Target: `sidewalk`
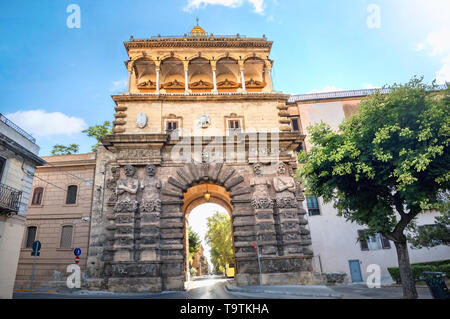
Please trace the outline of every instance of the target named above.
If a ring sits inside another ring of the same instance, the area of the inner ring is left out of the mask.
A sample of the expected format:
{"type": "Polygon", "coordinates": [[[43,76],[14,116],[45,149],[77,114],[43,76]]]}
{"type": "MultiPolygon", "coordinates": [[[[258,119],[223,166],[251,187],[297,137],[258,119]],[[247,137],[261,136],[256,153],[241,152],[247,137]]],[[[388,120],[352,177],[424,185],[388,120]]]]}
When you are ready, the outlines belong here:
{"type": "MultiPolygon", "coordinates": [[[[229,282],[226,286],[226,289],[231,292],[242,293],[248,293],[271,294],[275,295],[297,297],[301,299],[305,298],[310,299],[380,299],[402,299],[403,297],[402,287],[398,285],[387,286],[383,286],[380,288],[369,288],[364,284],[343,284],[331,286],[303,286],[299,285],[285,286],[237,286],[229,282]]],[[[433,299],[429,290],[426,286],[416,286],[419,295],[419,299],[433,299]]]]}
{"type": "Polygon", "coordinates": [[[296,296],[305,298],[325,298],[342,299],[343,295],[337,292],[329,287],[321,285],[309,286],[294,285],[288,286],[237,286],[227,282],[226,289],[231,292],[244,293],[257,293],[272,294],[285,295],[296,296]]]}

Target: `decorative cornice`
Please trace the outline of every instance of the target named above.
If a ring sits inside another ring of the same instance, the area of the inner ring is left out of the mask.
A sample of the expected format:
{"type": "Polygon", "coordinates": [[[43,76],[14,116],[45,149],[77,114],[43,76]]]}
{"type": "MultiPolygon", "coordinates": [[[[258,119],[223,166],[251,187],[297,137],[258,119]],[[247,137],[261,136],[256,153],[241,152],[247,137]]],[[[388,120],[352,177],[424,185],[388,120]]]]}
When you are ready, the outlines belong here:
{"type": "Polygon", "coordinates": [[[231,101],[260,101],[264,100],[269,101],[279,101],[285,104],[289,98],[289,95],[280,93],[263,93],[259,92],[257,93],[221,93],[217,94],[207,93],[192,93],[187,95],[182,93],[176,94],[135,93],[116,95],[111,96],[116,103],[122,102],[135,101],[181,101],[185,102],[206,101],[222,101],[226,102],[231,101]]]}
{"type": "Polygon", "coordinates": [[[182,37],[178,38],[161,38],[139,39],[134,39],[123,43],[128,52],[130,49],[143,48],[169,48],[173,47],[182,48],[203,47],[236,48],[266,48],[271,49],[273,43],[272,41],[268,41],[262,38],[251,38],[229,37],[189,37],[185,38],[182,37]]]}

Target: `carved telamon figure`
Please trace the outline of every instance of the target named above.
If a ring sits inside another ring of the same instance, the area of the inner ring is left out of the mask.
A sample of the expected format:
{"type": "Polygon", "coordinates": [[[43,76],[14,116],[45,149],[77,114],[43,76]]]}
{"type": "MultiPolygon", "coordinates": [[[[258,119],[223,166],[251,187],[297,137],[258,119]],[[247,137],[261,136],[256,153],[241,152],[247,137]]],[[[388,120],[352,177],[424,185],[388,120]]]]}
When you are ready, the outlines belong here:
{"type": "Polygon", "coordinates": [[[283,163],[279,163],[277,170],[277,176],[273,180],[273,185],[276,192],[276,201],[277,207],[282,208],[297,208],[296,191],[296,184],[294,178],[287,174],[287,166],[283,163]]]}
{"type": "Polygon", "coordinates": [[[126,213],[127,212],[134,212],[137,208],[137,203],[136,196],[139,186],[139,181],[135,176],[136,170],[134,166],[128,165],[124,167],[125,177],[120,179],[117,183],[116,194],[117,192],[117,202],[114,208],[114,212],[126,213]]]}
{"type": "Polygon", "coordinates": [[[143,191],[142,196],[142,201],[140,207],[140,212],[161,212],[161,208],[160,191],[162,187],[161,181],[155,176],[156,172],[156,168],[154,164],[150,164],[146,166],[147,176],[141,181],[140,186],[143,191]]]}
{"type": "Polygon", "coordinates": [[[114,206],[117,201],[117,195],[116,191],[117,183],[120,177],[120,169],[117,167],[111,167],[111,171],[112,177],[107,180],[106,184],[106,188],[110,190],[112,192],[111,195],[108,200],[108,205],[113,206],[114,206]]]}
{"type": "Polygon", "coordinates": [[[271,186],[269,179],[263,176],[262,175],[262,171],[263,167],[261,163],[257,163],[253,165],[254,175],[255,175],[250,181],[250,186],[253,186],[252,204],[251,204],[254,209],[265,209],[273,207],[273,203],[269,196],[268,188],[271,186]]]}

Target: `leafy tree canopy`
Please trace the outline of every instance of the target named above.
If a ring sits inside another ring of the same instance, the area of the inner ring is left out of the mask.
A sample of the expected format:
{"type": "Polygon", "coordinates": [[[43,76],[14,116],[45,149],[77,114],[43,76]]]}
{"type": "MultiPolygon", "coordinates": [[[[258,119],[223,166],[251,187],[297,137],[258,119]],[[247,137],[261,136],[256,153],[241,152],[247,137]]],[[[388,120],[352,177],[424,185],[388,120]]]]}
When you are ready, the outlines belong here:
{"type": "Polygon", "coordinates": [[[450,203],[448,200],[448,195],[447,196],[446,203],[443,205],[445,208],[441,215],[437,216],[435,219],[435,224],[431,225],[426,225],[422,227],[416,228],[414,233],[408,236],[408,239],[414,248],[418,249],[423,248],[429,248],[441,245],[445,245],[450,246],[450,203]]]}
{"type": "Polygon", "coordinates": [[[225,268],[226,264],[234,263],[233,262],[232,235],[231,230],[231,223],[230,218],[228,214],[223,214],[216,212],[213,216],[209,217],[207,224],[208,230],[205,238],[208,244],[210,245],[211,261],[215,270],[220,270],[222,273],[225,268]]]}
{"type": "Polygon", "coordinates": [[[200,246],[201,240],[200,242],[200,237],[190,226],[189,228],[189,249],[189,253],[192,254],[198,252],[200,246]]]}
{"type": "Polygon", "coordinates": [[[82,132],[87,134],[87,136],[92,137],[97,139],[97,144],[96,144],[92,146],[92,151],[97,153],[97,149],[100,144],[100,139],[105,136],[108,135],[113,134],[112,129],[112,125],[109,121],[105,121],[103,125],[98,125],[92,126],[87,129],[82,131],[82,132]]]}
{"type": "Polygon", "coordinates": [[[390,94],[378,93],[367,97],[360,103],[359,113],[344,121],[339,127],[339,132],[333,132],[329,126],[323,122],[310,126],[308,130],[313,148],[307,153],[303,152],[299,153],[299,161],[304,164],[299,169],[299,174],[309,191],[324,198],[326,202],[333,201],[340,214],[349,219],[369,226],[372,235],[378,232],[392,233],[400,221],[395,213],[394,207],[400,214],[402,221],[410,221],[412,216],[426,209],[442,209],[442,202],[438,197],[450,187],[450,155],[449,151],[450,133],[450,89],[436,93],[430,93],[435,87],[423,84],[421,79],[415,78],[405,85],[394,85],[390,94]]]}
{"type": "Polygon", "coordinates": [[[79,145],[77,144],[71,144],[68,146],[61,145],[57,144],[58,145],[54,145],[52,150],[51,153],[53,155],[68,155],[75,154],[79,152],[79,145]]]}

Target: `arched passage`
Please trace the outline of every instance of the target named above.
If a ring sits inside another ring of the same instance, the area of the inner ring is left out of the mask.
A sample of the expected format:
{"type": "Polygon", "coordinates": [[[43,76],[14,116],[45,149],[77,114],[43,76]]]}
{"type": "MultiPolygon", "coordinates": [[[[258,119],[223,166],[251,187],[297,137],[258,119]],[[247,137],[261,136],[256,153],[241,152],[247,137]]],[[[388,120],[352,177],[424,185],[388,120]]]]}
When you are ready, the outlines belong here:
{"type": "Polygon", "coordinates": [[[183,277],[185,281],[189,281],[189,235],[188,228],[189,224],[188,221],[191,213],[192,213],[206,204],[214,204],[223,208],[230,216],[230,224],[232,236],[233,258],[234,260],[235,252],[234,247],[233,224],[233,206],[231,203],[231,199],[228,191],[222,186],[209,183],[205,183],[203,184],[199,184],[191,187],[184,193],[182,210],[183,216],[183,232],[184,236],[183,245],[184,246],[183,253],[184,258],[183,269],[183,277]],[[209,198],[205,198],[205,194],[209,194],[209,198]]]}

